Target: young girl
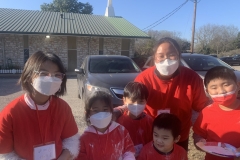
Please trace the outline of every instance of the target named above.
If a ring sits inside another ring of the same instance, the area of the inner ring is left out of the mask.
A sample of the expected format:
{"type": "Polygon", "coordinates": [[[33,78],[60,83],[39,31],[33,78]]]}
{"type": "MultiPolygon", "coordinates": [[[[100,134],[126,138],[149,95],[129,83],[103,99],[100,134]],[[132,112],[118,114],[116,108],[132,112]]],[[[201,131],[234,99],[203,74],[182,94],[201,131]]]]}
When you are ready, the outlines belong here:
{"type": "Polygon", "coordinates": [[[0,159],[25,159],[29,160],[60,159],[58,160],[77,157],[79,149],[78,150],[79,142],[79,136],[77,126],[72,113],[71,109],[67,103],[58,97],[65,94],[66,90],[66,80],[67,80],[64,67],[59,57],[54,54],[45,53],[38,51],[30,56],[24,67],[24,69],[19,81],[23,89],[26,93],[14,100],[4,108],[0,114],[0,159]]]}
{"type": "Polygon", "coordinates": [[[133,143],[128,132],[124,127],[117,123],[112,120],[112,114],[113,110],[110,95],[104,92],[100,91],[95,91],[89,98],[86,102],[85,109],[86,116],[86,120],[89,125],[83,134],[80,139],[80,152],[77,160],[117,160],[121,159],[126,160],[133,160],[135,159],[134,155],[135,151],[133,143]]]}

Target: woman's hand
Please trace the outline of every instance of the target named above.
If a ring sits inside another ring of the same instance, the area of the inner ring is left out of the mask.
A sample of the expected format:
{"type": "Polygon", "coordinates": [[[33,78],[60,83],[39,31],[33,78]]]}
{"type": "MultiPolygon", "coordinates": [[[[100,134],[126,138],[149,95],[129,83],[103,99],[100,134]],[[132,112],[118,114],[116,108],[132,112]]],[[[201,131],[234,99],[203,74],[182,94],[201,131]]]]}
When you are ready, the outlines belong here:
{"type": "Polygon", "coordinates": [[[72,160],[73,158],[73,156],[71,155],[69,150],[65,149],[64,149],[61,154],[57,160],[72,160]]]}

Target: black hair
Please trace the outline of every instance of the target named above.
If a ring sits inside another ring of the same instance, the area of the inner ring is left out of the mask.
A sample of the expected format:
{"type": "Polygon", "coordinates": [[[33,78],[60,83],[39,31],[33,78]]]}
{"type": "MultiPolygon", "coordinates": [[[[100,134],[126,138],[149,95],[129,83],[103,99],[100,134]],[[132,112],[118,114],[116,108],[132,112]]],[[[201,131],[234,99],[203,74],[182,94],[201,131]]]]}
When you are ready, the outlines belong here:
{"type": "Polygon", "coordinates": [[[56,54],[50,53],[45,53],[41,51],[37,51],[30,56],[25,65],[23,71],[19,80],[19,84],[21,84],[23,90],[27,91],[29,93],[35,92],[31,84],[32,82],[33,77],[36,75],[35,71],[39,71],[40,68],[43,63],[47,61],[50,61],[58,66],[60,72],[64,74],[65,74],[62,80],[61,87],[59,91],[55,93],[55,96],[59,96],[57,97],[64,95],[66,92],[66,81],[67,83],[66,71],[63,64],[61,60],[56,54]]]}
{"type": "Polygon", "coordinates": [[[85,104],[85,119],[88,125],[89,125],[89,120],[88,120],[90,115],[90,111],[93,104],[95,102],[98,100],[103,101],[108,107],[109,105],[110,111],[112,114],[113,112],[113,108],[112,104],[111,95],[103,91],[96,91],[94,92],[86,99],[85,104]]]}
{"type": "Polygon", "coordinates": [[[225,79],[233,80],[237,85],[237,78],[233,70],[224,66],[217,66],[215,67],[214,67],[207,71],[207,72],[204,79],[204,84],[206,88],[207,88],[207,87],[211,80],[218,78],[225,79]]]}
{"type": "Polygon", "coordinates": [[[145,99],[147,102],[148,96],[148,91],[147,87],[143,84],[138,82],[130,82],[125,86],[124,90],[123,97],[131,99],[133,103],[139,99],[145,99]]]}
{"type": "Polygon", "coordinates": [[[171,131],[174,138],[175,139],[180,135],[181,131],[181,122],[177,116],[169,113],[162,113],[156,117],[153,122],[153,126],[152,129],[153,131],[154,127],[157,127],[159,129],[166,129],[171,131]]]}
{"type": "Polygon", "coordinates": [[[153,55],[156,54],[158,48],[161,44],[165,43],[169,43],[170,44],[175,48],[179,55],[180,58],[181,54],[181,50],[180,47],[178,43],[175,39],[169,37],[166,37],[162,38],[158,41],[157,42],[154,46],[153,49],[153,55]]]}

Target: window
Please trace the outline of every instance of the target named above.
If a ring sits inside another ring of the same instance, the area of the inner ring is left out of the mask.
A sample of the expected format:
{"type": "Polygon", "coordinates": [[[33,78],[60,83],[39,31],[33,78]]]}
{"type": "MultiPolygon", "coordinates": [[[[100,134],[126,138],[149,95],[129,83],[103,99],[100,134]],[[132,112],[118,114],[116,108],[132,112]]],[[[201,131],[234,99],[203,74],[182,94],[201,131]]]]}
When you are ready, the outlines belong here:
{"type": "Polygon", "coordinates": [[[130,44],[130,39],[122,39],[121,53],[121,55],[129,56],[130,44]]]}
{"type": "Polygon", "coordinates": [[[131,60],[125,59],[119,59],[115,58],[107,59],[103,58],[105,59],[91,59],[89,65],[89,71],[92,73],[135,73],[140,72],[140,70],[131,60]]]}
{"type": "Polygon", "coordinates": [[[200,57],[183,57],[184,61],[188,64],[189,67],[195,71],[207,71],[212,68],[216,66],[223,66],[227,67],[231,69],[230,67],[217,58],[216,58],[209,56],[202,56],[204,57],[198,56],[200,57]]]}

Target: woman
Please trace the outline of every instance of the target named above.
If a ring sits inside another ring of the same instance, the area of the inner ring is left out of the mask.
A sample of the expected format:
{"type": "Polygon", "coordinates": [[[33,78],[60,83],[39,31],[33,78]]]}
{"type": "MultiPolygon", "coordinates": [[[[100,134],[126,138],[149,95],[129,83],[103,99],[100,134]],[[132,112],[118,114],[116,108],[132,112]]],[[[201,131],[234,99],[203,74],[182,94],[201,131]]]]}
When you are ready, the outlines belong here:
{"type": "Polygon", "coordinates": [[[196,72],[190,69],[180,65],[181,50],[177,42],[171,38],[167,37],[159,40],[153,49],[155,66],[151,67],[147,69],[141,73],[136,77],[135,81],[145,84],[149,91],[149,95],[146,106],[145,111],[146,113],[154,118],[158,115],[162,113],[170,113],[176,115],[181,121],[182,125],[181,134],[181,138],[178,144],[182,146],[184,149],[188,150],[188,140],[191,123],[192,109],[198,112],[202,110],[206,106],[208,99],[205,94],[203,85],[203,81],[196,72]]]}
{"type": "Polygon", "coordinates": [[[29,57],[19,81],[23,89],[26,93],[12,101],[4,108],[0,114],[0,159],[32,159],[36,160],[41,159],[57,159],[61,160],[72,159],[78,155],[79,138],[78,129],[72,113],[71,109],[67,103],[58,97],[66,94],[66,82],[67,80],[64,67],[59,57],[54,54],[49,54],[38,51],[29,57]]]}

